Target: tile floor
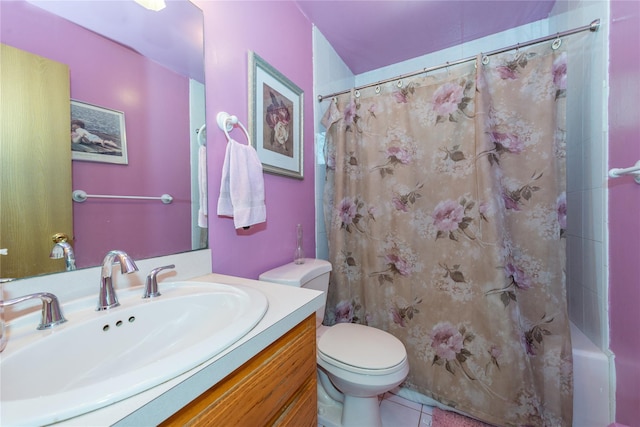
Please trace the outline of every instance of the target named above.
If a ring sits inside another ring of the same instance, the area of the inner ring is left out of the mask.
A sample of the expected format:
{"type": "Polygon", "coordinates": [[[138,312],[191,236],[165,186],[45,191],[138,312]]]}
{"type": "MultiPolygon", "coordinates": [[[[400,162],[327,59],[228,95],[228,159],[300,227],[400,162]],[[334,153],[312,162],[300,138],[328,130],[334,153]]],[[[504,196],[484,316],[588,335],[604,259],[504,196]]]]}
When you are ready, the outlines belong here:
{"type": "MultiPolygon", "coordinates": [[[[389,392],[384,395],[380,402],[380,410],[383,427],[431,427],[432,413],[433,408],[429,406],[413,402],[389,392]]],[[[317,427],[323,427],[320,423],[317,427]]]]}
{"type": "Polygon", "coordinates": [[[391,393],[386,393],[380,403],[380,409],[383,427],[430,427],[432,418],[432,407],[411,401],[391,393]]]}

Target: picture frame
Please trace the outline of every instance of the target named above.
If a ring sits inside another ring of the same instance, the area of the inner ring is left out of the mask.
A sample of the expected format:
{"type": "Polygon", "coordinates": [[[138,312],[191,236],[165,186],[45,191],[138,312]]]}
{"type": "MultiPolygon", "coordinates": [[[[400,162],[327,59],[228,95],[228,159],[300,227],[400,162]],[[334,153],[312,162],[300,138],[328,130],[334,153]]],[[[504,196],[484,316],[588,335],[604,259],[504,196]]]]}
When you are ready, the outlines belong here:
{"type": "Polygon", "coordinates": [[[72,160],[76,160],[120,164],[128,164],[127,148],[124,113],[119,111],[71,99],[71,140],[72,160]]]}
{"type": "Polygon", "coordinates": [[[299,179],[303,179],[303,112],[304,92],[296,85],[254,52],[249,51],[249,127],[252,137],[252,145],[256,150],[265,172],[299,179]]]}

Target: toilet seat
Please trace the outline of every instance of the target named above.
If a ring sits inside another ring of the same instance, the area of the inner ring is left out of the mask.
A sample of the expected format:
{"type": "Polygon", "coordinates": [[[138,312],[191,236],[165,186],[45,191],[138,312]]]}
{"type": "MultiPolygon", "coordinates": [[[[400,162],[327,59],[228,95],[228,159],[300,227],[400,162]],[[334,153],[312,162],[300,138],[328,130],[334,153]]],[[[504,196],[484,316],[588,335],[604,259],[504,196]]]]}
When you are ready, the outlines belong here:
{"type": "Polygon", "coordinates": [[[406,351],[402,342],[392,335],[379,329],[358,324],[340,323],[326,329],[321,335],[317,343],[318,358],[325,362],[342,369],[355,373],[367,375],[388,375],[403,369],[406,363],[406,351]]]}

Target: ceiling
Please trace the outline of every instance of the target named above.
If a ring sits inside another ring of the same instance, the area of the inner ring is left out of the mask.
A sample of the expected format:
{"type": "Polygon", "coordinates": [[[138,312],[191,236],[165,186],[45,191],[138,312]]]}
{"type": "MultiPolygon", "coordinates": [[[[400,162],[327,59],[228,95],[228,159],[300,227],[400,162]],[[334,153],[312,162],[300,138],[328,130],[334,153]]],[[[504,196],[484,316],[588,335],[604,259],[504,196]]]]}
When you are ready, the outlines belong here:
{"type": "Polygon", "coordinates": [[[201,9],[187,0],[172,0],[167,2],[167,7],[159,12],[150,11],[131,1],[98,0],[86,1],[54,0],[25,0],[33,5],[59,16],[126,46],[182,75],[190,77],[200,82],[204,82],[203,39],[203,15],[201,9]]]}
{"type": "Polygon", "coordinates": [[[396,0],[325,0],[297,0],[298,7],[325,37],[352,72],[356,75],[375,69],[463,43],[512,28],[547,18],[554,5],[555,0],[396,0]]]}
{"type": "MultiPolygon", "coordinates": [[[[547,18],[556,1],[552,0],[300,0],[294,0],[300,10],[320,31],[355,75],[359,74],[529,23],[547,18]]],[[[31,3],[82,25],[128,46],[135,46],[137,50],[161,63],[175,63],[176,71],[202,81],[202,12],[187,0],[175,0],[167,2],[167,8],[159,13],[147,11],[135,3],[104,0],[83,2],[63,0],[26,0],[31,3]],[[174,30],[164,32],[158,37],[149,35],[157,28],[174,30]],[[178,26],[166,20],[177,16],[185,19],[178,26]],[[181,53],[180,58],[166,58],[176,51],[181,53]],[[192,50],[193,40],[198,40],[196,49],[192,50]],[[148,35],[141,40],[140,29],[148,35]],[[129,41],[132,36],[137,40],[135,45],[129,41]]]]}

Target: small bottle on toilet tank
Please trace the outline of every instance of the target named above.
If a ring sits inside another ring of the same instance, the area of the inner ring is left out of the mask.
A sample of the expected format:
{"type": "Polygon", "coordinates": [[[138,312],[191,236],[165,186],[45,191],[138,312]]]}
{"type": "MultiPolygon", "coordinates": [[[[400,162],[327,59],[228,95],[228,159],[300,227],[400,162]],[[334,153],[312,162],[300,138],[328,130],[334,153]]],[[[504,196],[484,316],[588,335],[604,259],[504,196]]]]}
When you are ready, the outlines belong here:
{"type": "Polygon", "coordinates": [[[296,248],[294,254],[294,264],[304,264],[304,252],[302,247],[303,237],[303,232],[302,225],[298,223],[297,228],[297,237],[296,248]]]}

